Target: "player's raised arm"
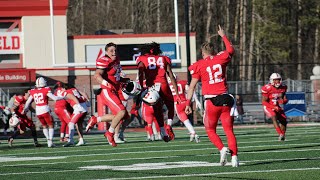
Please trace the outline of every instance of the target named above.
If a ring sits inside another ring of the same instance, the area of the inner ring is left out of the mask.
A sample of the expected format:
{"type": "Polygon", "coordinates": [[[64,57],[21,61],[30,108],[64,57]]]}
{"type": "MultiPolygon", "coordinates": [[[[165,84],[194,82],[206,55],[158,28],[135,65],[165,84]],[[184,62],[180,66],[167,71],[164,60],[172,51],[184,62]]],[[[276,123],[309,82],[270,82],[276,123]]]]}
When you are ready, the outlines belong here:
{"type": "Polygon", "coordinates": [[[234,49],[232,45],[225,34],[224,29],[223,31],[223,27],[222,29],[220,25],[218,26],[219,28],[218,33],[223,40],[226,47],[226,51],[231,55],[235,54],[234,53],[234,49]]]}

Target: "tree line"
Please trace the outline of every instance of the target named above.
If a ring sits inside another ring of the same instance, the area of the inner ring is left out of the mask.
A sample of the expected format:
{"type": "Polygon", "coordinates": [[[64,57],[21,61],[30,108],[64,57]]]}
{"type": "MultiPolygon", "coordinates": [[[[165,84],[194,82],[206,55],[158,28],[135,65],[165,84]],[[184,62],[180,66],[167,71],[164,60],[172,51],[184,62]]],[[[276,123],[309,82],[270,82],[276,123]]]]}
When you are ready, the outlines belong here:
{"type": "MultiPolygon", "coordinates": [[[[227,35],[235,47],[236,52],[228,69],[228,78],[232,80],[255,81],[266,80],[272,72],[278,72],[285,78],[301,80],[308,79],[312,73],[312,69],[315,65],[320,64],[319,55],[319,17],[320,1],[316,0],[188,0],[189,30],[196,33],[197,48],[205,41],[210,41],[217,45],[216,52],[224,49],[223,43],[217,34],[217,28],[219,24],[224,28],[227,35]]],[[[69,5],[67,13],[68,31],[68,35],[86,35],[95,34],[96,30],[121,29],[133,29],[134,33],[174,33],[175,28],[174,23],[174,0],[69,0],[69,5]]],[[[179,28],[179,32],[185,32],[185,0],[178,0],[179,28]]],[[[201,54],[197,54],[197,58],[201,58],[201,54]]]]}

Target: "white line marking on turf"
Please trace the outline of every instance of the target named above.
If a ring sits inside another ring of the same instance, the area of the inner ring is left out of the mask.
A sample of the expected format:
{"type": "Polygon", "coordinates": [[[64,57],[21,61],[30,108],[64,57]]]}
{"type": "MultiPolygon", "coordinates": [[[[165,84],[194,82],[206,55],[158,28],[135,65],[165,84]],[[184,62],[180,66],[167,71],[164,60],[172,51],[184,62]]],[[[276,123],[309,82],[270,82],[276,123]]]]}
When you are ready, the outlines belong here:
{"type": "MultiPolygon", "coordinates": [[[[318,167],[314,167],[316,168],[307,168],[287,169],[283,169],[269,170],[251,171],[231,172],[214,173],[198,174],[191,174],[179,175],[159,176],[150,176],[140,177],[120,178],[112,178],[107,180],[116,180],[135,179],[145,179],[164,178],[184,177],[193,177],[210,176],[221,175],[228,174],[226,175],[235,174],[255,173],[260,173],[279,172],[296,171],[315,170],[319,170],[320,168],[318,167]]],[[[36,174],[56,173],[72,172],[87,171],[82,169],[81,170],[75,169],[73,170],[60,170],[50,171],[32,172],[28,172],[12,173],[8,173],[0,174],[0,176],[17,175],[36,174]]]]}
{"type": "Polygon", "coordinates": [[[26,166],[43,165],[51,165],[60,164],[77,163],[84,163],[101,162],[106,162],[123,161],[140,160],[144,160],[159,159],[176,158],[182,157],[180,156],[162,156],[160,157],[155,157],[137,158],[130,158],[114,159],[100,160],[96,160],[78,161],[71,161],[61,162],[43,163],[38,163],[26,164],[22,164],[4,165],[1,166],[5,167],[10,167],[15,166],[13,167],[20,166],[26,166]]]}
{"type": "Polygon", "coordinates": [[[7,162],[22,161],[27,161],[42,160],[47,160],[62,159],[66,158],[66,156],[62,156],[48,157],[1,157],[0,155],[0,162],[7,162]]]}
{"type": "MultiPolygon", "coordinates": [[[[111,166],[105,165],[89,166],[79,167],[80,169],[91,170],[108,170],[127,171],[134,171],[151,170],[170,169],[175,168],[179,168],[198,167],[204,167],[221,166],[221,164],[219,163],[212,163],[201,161],[180,161],[178,162],[169,162],[149,163],[141,163],[124,166],[111,166]]],[[[226,166],[231,166],[231,163],[227,163],[226,166]]],[[[242,166],[245,163],[241,163],[242,166]]]]}
{"type": "Polygon", "coordinates": [[[185,177],[198,177],[205,176],[203,177],[209,176],[224,175],[239,174],[258,173],[264,173],[279,172],[298,171],[317,170],[319,170],[320,168],[317,167],[313,168],[305,168],[287,169],[283,169],[267,170],[249,171],[231,172],[212,173],[196,174],[191,174],[177,175],[159,176],[149,176],[139,177],[121,178],[110,178],[105,180],[118,180],[135,179],[147,179],[162,178],[166,178],[185,177]]]}

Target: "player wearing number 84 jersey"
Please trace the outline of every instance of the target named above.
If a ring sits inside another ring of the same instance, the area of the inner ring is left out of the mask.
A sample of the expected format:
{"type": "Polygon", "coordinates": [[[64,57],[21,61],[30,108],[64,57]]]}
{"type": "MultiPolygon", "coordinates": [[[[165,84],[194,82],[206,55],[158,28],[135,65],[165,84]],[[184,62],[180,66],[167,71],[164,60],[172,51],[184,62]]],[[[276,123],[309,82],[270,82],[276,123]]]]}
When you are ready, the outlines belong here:
{"type": "MultiPolygon", "coordinates": [[[[142,55],[137,58],[136,63],[139,69],[139,83],[143,88],[143,81],[145,76],[146,82],[146,86],[149,88],[153,86],[155,87],[156,91],[158,91],[161,98],[164,102],[167,107],[168,111],[168,122],[169,126],[166,126],[166,129],[171,140],[175,139],[174,138],[174,134],[170,125],[172,122],[174,115],[174,103],[172,93],[170,89],[169,85],[167,81],[166,75],[168,75],[172,82],[173,87],[177,93],[178,90],[176,82],[173,76],[173,73],[171,67],[171,61],[169,57],[160,55],[162,53],[159,44],[154,42],[144,45],[141,49],[141,53],[142,55]]],[[[167,135],[163,129],[164,123],[159,117],[163,116],[162,112],[161,114],[156,114],[155,117],[156,117],[162,133],[162,137],[167,135]]],[[[178,102],[182,102],[180,97],[178,94],[178,102]]]]}

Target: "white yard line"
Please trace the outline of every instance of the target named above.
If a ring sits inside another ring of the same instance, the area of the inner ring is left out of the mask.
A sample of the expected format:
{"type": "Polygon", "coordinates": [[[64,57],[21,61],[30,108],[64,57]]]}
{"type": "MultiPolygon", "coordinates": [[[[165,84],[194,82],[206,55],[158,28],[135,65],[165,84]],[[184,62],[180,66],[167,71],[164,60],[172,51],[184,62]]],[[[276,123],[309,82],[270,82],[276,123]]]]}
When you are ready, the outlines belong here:
{"type": "Polygon", "coordinates": [[[212,173],[194,174],[175,175],[161,176],[149,176],[139,177],[121,178],[110,178],[105,180],[118,180],[135,179],[149,179],[164,178],[168,178],[187,177],[200,177],[205,176],[203,177],[210,176],[224,175],[241,174],[260,173],[264,173],[279,172],[298,171],[318,170],[320,169],[319,167],[318,167],[314,167],[316,168],[306,168],[288,169],[283,169],[267,170],[249,171],[230,172],[212,173]]]}

